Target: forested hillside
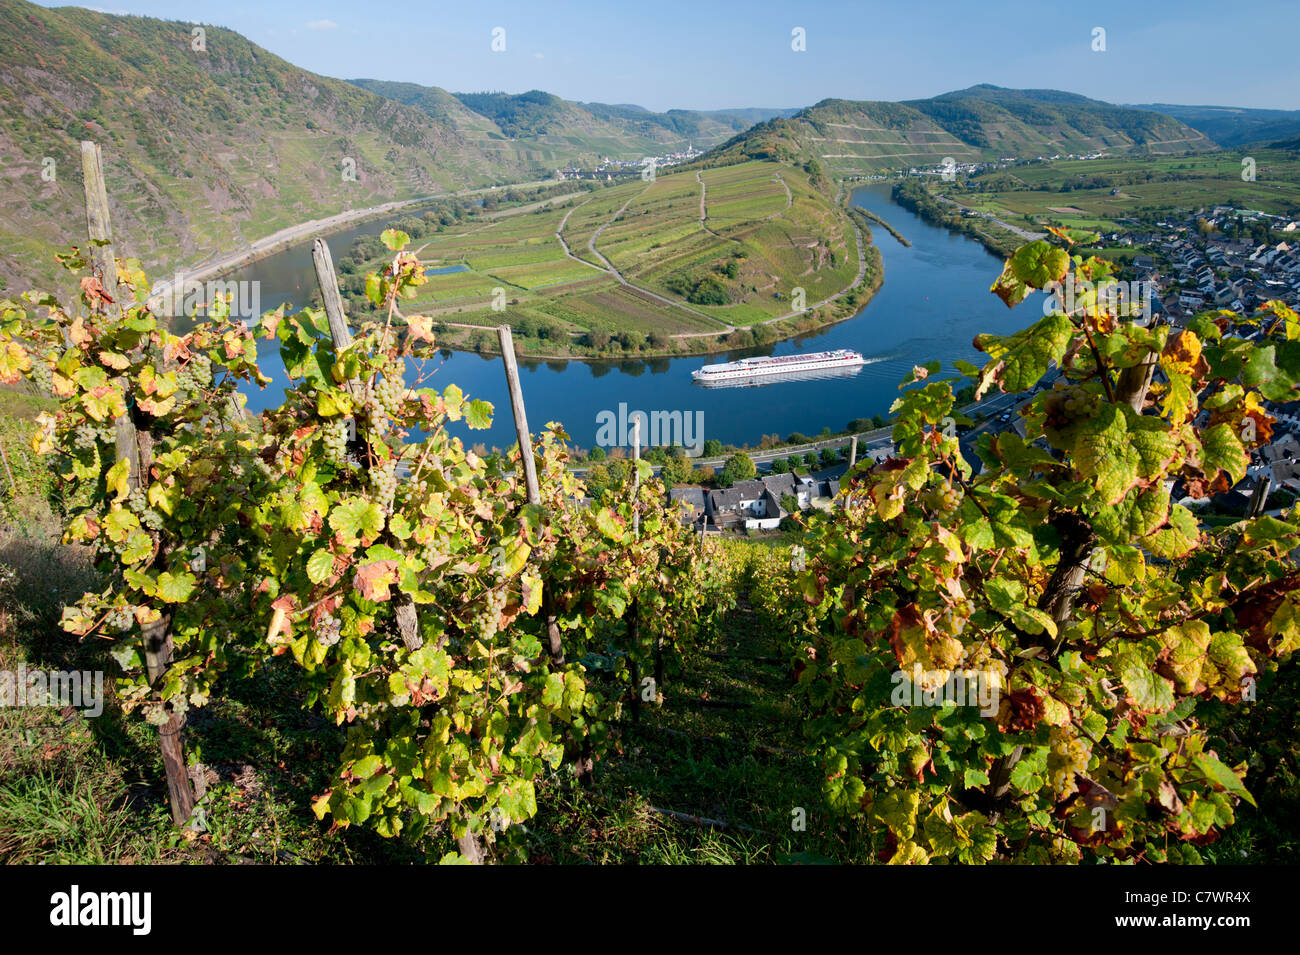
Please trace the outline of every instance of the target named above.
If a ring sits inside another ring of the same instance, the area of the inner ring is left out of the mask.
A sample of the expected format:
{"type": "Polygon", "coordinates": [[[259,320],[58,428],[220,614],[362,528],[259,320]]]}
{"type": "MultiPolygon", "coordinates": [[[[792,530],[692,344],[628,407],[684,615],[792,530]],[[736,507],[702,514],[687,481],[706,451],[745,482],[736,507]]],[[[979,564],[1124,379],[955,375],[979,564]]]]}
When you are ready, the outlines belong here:
{"type": "Polygon", "coordinates": [[[1105,152],[1178,153],[1216,148],[1205,136],[1174,119],[1152,112],[1115,106],[1070,93],[1048,90],[1009,90],[984,85],[931,98],[899,103],[826,99],[788,118],[771,119],[727,142],[714,153],[723,162],[736,155],[758,158],[798,156],[819,162],[830,175],[858,175],[913,166],[934,166],[948,156],[960,163],[997,159],[1105,152]]]}

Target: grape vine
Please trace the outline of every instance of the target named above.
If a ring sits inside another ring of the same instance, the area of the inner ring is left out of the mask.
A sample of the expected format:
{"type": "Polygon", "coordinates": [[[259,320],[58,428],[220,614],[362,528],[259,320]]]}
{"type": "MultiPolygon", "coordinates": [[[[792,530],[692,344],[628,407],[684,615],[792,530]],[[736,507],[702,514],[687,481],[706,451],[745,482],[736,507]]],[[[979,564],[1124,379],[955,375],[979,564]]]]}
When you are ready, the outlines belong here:
{"type": "MultiPolygon", "coordinates": [[[[278,655],[294,661],[303,706],[320,708],[340,726],[345,742],[330,786],[313,801],[317,815],[338,825],[367,824],[385,836],[440,831],[455,837],[462,852],[497,839],[536,813],[536,783],[601,754],[631,687],[594,687],[583,660],[596,651],[629,661],[647,649],[625,646],[623,618],[639,605],[648,638],[672,648],[706,624],[722,591],[656,482],[612,509],[587,505],[581,483],[566,469],[565,434],[554,424],[541,435],[536,456],[546,498],[540,506],[527,502],[517,446],[510,457],[480,457],[447,432],[450,423],[487,428],[493,408],[449,385],[439,391],[424,385],[436,364],[430,320],[402,313],[397,303],[425,281],[423,264],[404,250],[408,237],[391,229],[383,235],[395,258],[367,281],[367,293],[387,320],[363,324],[350,344],[337,348],[322,310],[269,311],[254,330],[277,344],[291,383],[282,405],[253,419],[239,408],[238,385],[269,383],[258,369],[255,336],[218,301],[187,335],[172,334],[147,310],[145,277],[135,261],[119,260],[119,287],[107,290],[87,275],[76,312],[41,292],[0,303],[0,380],[48,382],[60,410],[43,418],[35,449],[53,457],[67,483],[91,490],[88,505],[68,521],[66,539],[94,546],[107,586],[64,610],[65,630],[112,639],[122,702],[156,725],[209,701],[223,678],[240,679],[278,655]],[[149,673],[147,636],[163,627],[174,642],[166,673],[149,673]],[[128,419],[140,436],[138,465],[117,456],[116,423],[128,419]],[[548,613],[563,633],[564,659],[547,652],[548,613]]],[[[62,260],[74,272],[87,266],[76,250],[62,260]]]]}

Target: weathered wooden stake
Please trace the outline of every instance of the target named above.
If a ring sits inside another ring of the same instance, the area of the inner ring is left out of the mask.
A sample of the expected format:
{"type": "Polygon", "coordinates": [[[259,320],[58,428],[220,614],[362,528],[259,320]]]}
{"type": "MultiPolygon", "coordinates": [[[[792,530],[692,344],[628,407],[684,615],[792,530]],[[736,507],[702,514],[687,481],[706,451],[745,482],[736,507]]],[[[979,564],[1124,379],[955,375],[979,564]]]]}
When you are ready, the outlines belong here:
{"type": "MultiPolygon", "coordinates": [[[[329,247],[324,239],[316,238],[313,243],[313,262],[325,309],[330,331],[336,354],[341,352],[352,344],[353,339],[346,318],[329,247]]],[[[358,379],[352,379],[346,384],[355,401],[359,402],[364,399],[364,385],[358,379]]]]}
{"type": "Polygon", "coordinates": [[[1262,514],[1265,510],[1272,479],[1269,474],[1263,474],[1256,482],[1246,512],[1247,519],[1255,518],[1262,514]]]}
{"type": "MultiPolygon", "coordinates": [[[[513,346],[511,328],[507,325],[502,325],[497,328],[518,440],[528,499],[530,503],[540,506],[542,502],[516,358],[513,346]]],[[[566,662],[549,582],[543,582],[542,606],[548,641],[548,648],[553,663],[558,666],[566,662]]]]}
{"type": "Polygon", "coordinates": [[[0,441],[0,458],[3,462],[5,472],[7,476],[12,491],[15,498],[18,496],[18,491],[4,450],[3,443],[0,441]]]}
{"type": "MultiPolygon", "coordinates": [[[[325,308],[335,352],[340,353],[354,341],[345,315],[329,248],[324,239],[316,238],[313,244],[313,261],[325,308]]],[[[420,648],[424,641],[420,633],[417,608],[411,595],[399,590],[393,598],[394,614],[404,646],[412,653],[420,648]]],[[[482,864],[486,855],[477,834],[467,829],[464,835],[457,838],[458,851],[472,864],[482,864]]],[[[364,401],[365,385],[356,378],[347,381],[347,388],[357,402],[364,401]]]]}
{"type": "Polygon", "coordinates": [[[638,416],[633,419],[633,496],[634,537],[639,539],[639,483],[640,433],[641,418],[638,416]]]}
{"type": "MultiPolygon", "coordinates": [[[[352,345],[353,339],[346,317],[329,247],[324,239],[316,238],[313,243],[313,263],[325,308],[331,337],[336,355],[352,345]]],[[[406,648],[412,652],[421,648],[423,642],[419,627],[417,610],[412,596],[399,590],[392,600],[400,636],[406,648]]],[[[353,378],[345,385],[356,403],[362,403],[365,397],[365,386],[359,379],[353,378]]]]}
{"type": "MultiPolygon", "coordinates": [[[[94,275],[105,293],[116,301],[104,304],[110,318],[120,317],[121,308],[118,304],[118,275],[112,243],[111,223],[100,146],[92,141],[81,141],[81,152],[88,235],[90,242],[89,257],[94,275]]],[[[160,727],[160,741],[173,820],[177,826],[187,825],[193,813],[195,801],[192,785],[186,770],[182,736],[185,720],[181,714],[169,711],[167,722],[160,727]]],[[[138,432],[132,419],[132,410],[129,406],[126,414],[115,419],[115,439],[117,458],[129,461],[128,484],[133,491],[139,488],[151,462],[153,437],[148,431],[138,432]]],[[[170,614],[163,614],[160,619],[142,627],[143,646],[147,677],[151,686],[159,686],[170,664],[173,650],[170,614]]]]}

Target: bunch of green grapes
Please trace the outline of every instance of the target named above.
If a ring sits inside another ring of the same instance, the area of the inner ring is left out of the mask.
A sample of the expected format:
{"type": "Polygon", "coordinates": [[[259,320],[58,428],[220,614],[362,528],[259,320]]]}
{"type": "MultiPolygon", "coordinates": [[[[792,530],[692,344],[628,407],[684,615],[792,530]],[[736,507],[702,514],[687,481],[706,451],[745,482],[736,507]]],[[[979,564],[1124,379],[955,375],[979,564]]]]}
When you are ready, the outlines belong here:
{"type": "Polygon", "coordinates": [[[377,496],[377,501],[385,514],[391,513],[392,508],[397,489],[398,479],[396,473],[396,459],[391,458],[371,470],[371,479],[377,496]]]}
{"type": "Polygon", "coordinates": [[[375,389],[375,398],[377,407],[380,413],[391,420],[400,420],[402,407],[405,399],[405,384],[399,374],[394,374],[392,369],[388,369],[380,378],[375,389]]]}
{"type": "Polygon", "coordinates": [[[165,520],[162,515],[149,505],[145,492],[142,488],[136,487],[131,492],[128,498],[128,505],[132,511],[136,513],[144,527],[154,531],[161,531],[165,520]]]}
{"type": "Polygon", "coordinates": [[[108,613],[105,619],[105,623],[108,627],[123,633],[130,631],[134,623],[134,617],[130,607],[118,605],[112,608],[108,613]]]}
{"type": "Polygon", "coordinates": [[[43,394],[53,394],[53,388],[52,378],[53,369],[45,360],[37,358],[32,361],[31,378],[36,385],[40,388],[43,394]]]}
{"type": "Polygon", "coordinates": [[[552,537],[548,535],[539,540],[533,548],[532,553],[534,561],[545,564],[551,560],[555,555],[557,548],[557,541],[552,537]]]}
{"type": "Polygon", "coordinates": [[[446,555],[441,547],[436,535],[430,535],[430,539],[423,544],[420,556],[426,565],[434,565],[445,561],[446,555]]]}
{"type": "Polygon", "coordinates": [[[484,593],[484,608],[475,616],[472,629],[485,641],[489,640],[500,631],[500,618],[506,606],[506,596],[503,588],[494,588],[484,593]]]}
{"type": "Polygon", "coordinates": [[[324,443],[324,450],[327,461],[339,468],[345,467],[348,462],[348,452],[347,445],[351,429],[350,424],[350,419],[338,418],[326,422],[322,428],[322,439],[324,443]]]}
{"type": "Polygon", "coordinates": [[[958,487],[949,481],[943,481],[940,485],[931,487],[922,492],[920,498],[923,505],[930,510],[942,514],[949,514],[955,511],[961,502],[962,494],[958,487]]]}
{"type": "Polygon", "coordinates": [[[1086,771],[1090,754],[1090,748],[1085,740],[1069,736],[1066,731],[1058,727],[1053,727],[1050,733],[1049,751],[1047,761],[1048,778],[1054,791],[1061,797],[1070,795],[1078,790],[1075,775],[1086,771]]]}
{"type": "Polygon", "coordinates": [[[101,444],[114,444],[115,436],[112,426],[107,424],[99,425],[88,419],[77,425],[73,430],[73,446],[79,450],[87,450],[96,449],[101,444]]]}
{"type": "Polygon", "coordinates": [[[1044,404],[1044,408],[1046,415],[1045,424],[1049,427],[1059,430],[1076,421],[1085,420],[1096,416],[1100,412],[1103,398],[1099,391],[1087,386],[1067,383],[1062,379],[1058,379],[1044,404]]]}
{"type": "Polygon", "coordinates": [[[317,624],[315,638],[322,646],[329,647],[338,643],[341,635],[341,620],[335,615],[331,613],[321,617],[317,624]]]}
{"type": "Polygon", "coordinates": [[[201,353],[194,356],[176,371],[178,403],[182,404],[195,399],[211,387],[213,379],[211,358],[201,353]]]}

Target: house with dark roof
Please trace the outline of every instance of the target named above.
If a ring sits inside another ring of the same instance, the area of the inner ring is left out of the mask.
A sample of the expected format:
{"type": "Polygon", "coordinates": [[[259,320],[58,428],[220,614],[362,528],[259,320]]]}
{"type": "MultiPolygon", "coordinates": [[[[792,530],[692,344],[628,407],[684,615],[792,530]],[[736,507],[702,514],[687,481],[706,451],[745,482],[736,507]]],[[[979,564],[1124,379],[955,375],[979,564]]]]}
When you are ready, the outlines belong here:
{"type": "Polygon", "coordinates": [[[703,487],[693,486],[672,488],[669,492],[669,501],[680,509],[683,522],[689,525],[701,523],[706,512],[706,503],[707,492],[703,487]]]}
{"type": "Polygon", "coordinates": [[[731,488],[711,490],[706,495],[706,509],[709,519],[720,528],[748,527],[750,521],[763,521],[774,520],[779,524],[780,512],[779,501],[775,501],[765,483],[759,478],[735,483],[731,488]]]}

